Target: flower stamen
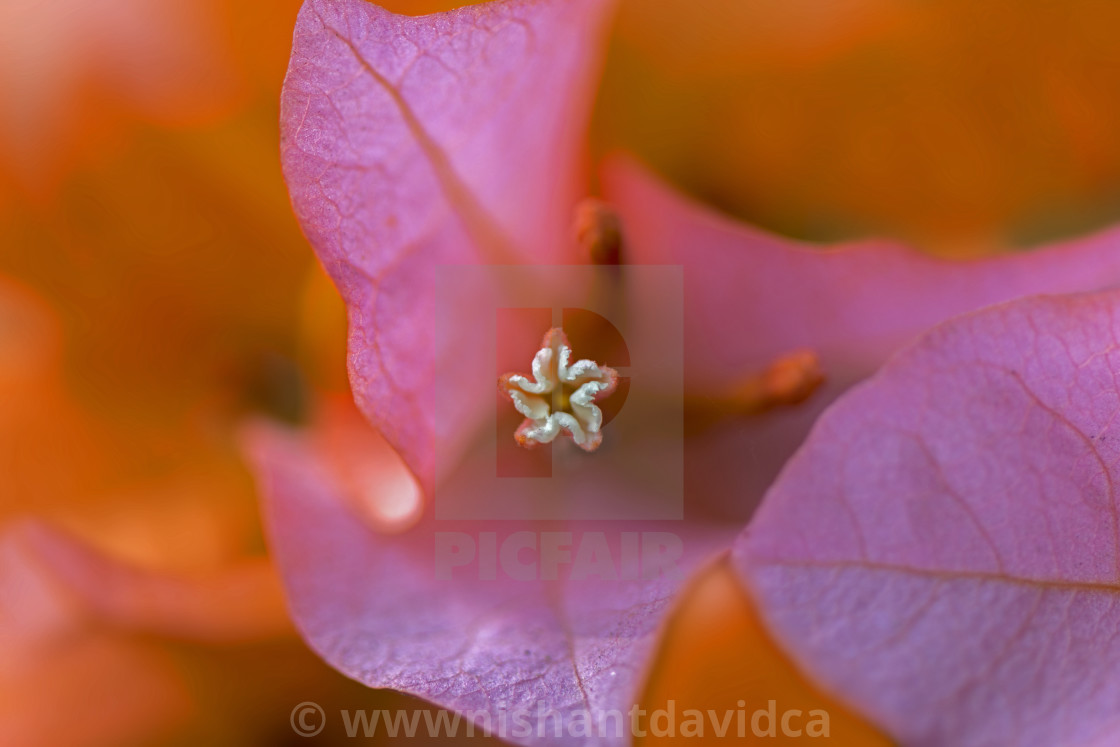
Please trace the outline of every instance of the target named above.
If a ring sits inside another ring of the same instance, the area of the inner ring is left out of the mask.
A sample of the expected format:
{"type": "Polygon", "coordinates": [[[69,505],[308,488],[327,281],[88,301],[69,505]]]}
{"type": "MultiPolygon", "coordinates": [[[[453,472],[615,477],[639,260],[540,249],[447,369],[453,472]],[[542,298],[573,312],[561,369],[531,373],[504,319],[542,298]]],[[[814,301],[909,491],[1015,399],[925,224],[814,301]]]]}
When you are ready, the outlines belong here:
{"type": "Polygon", "coordinates": [[[805,401],[823,384],[825,379],[818,357],[813,351],[799,350],[782,356],[771,363],[765,370],[743,382],[737,389],[734,394],[743,411],[757,413],[779,407],[796,405],[805,401]]]}
{"type": "Polygon", "coordinates": [[[772,362],[763,370],[748,376],[728,392],[694,399],[689,402],[696,416],[710,420],[732,415],[745,416],[760,415],[775,409],[796,406],[810,398],[826,381],[817,353],[810,350],[800,350],[783,355],[772,362]]]}
{"type": "Polygon", "coordinates": [[[595,265],[618,265],[622,260],[622,249],[623,243],[621,221],[617,213],[606,203],[595,198],[586,198],[576,206],[574,226],[575,238],[587,258],[595,265]]]}

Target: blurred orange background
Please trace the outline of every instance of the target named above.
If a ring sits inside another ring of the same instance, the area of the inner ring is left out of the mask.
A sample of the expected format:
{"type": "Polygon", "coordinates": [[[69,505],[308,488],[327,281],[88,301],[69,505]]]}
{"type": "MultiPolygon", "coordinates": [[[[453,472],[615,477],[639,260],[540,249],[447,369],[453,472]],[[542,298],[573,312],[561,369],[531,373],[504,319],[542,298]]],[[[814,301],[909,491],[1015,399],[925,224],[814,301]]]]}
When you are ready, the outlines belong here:
{"type": "MultiPolygon", "coordinates": [[[[22,744],[274,744],[292,740],[287,713],[302,699],[373,708],[373,696],[320,664],[291,631],[264,547],[253,487],[236,445],[239,423],[260,414],[299,424],[316,397],[346,392],[344,314],[291,216],[278,162],[278,101],[298,2],[290,0],[202,0],[188,5],[145,0],[8,0],[0,6],[0,538],[26,516],[49,520],[159,586],[162,578],[190,584],[191,592],[170,606],[140,599],[104,615],[44,571],[42,559],[14,528],[0,553],[0,731],[22,744]]],[[[1120,7],[1106,0],[1071,0],[1061,3],[760,0],[628,0],[620,9],[593,124],[594,152],[625,146],[691,193],[745,220],[794,237],[824,240],[885,233],[948,257],[1007,251],[1097,227],[1120,218],[1120,46],[1113,43],[1120,7]]],[[[725,709],[741,698],[827,704],[833,713],[833,738],[843,744],[881,744],[880,736],[813,690],[770,645],[726,570],[715,569],[691,591],[673,622],[646,699],[725,709]]],[[[388,7],[413,14],[451,7],[454,3],[399,1],[388,7]]]]}

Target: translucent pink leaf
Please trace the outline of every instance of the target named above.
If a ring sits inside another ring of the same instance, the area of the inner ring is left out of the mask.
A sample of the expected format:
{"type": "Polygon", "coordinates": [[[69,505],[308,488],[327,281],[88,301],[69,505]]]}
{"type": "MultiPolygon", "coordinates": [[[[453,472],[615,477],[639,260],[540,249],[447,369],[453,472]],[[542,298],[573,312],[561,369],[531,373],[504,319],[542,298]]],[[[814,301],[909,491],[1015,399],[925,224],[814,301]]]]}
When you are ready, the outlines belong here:
{"type": "Polygon", "coordinates": [[[961,317],[936,328],[835,404],[816,424],[806,444],[791,460],[735,548],[735,560],[774,635],[803,668],[906,744],[1111,744],[1120,740],[1116,703],[1120,701],[1120,534],[1115,483],[1120,477],[1120,383],[1120,292],[1026,299],[961,317]]]}
{"type": "MultiPolygon", "coordinates": [[[[272,425],[252,428],[247,439],[264,499],[272,549],[287,584],[293,616],[309,644],[332,666],[367,685],[402,690],[498,727],[502,713],[529,715],[533,734],[519,734],[510,724],[503,736],[517,744],[577,745],[592,742],[568,731],[580,712],[628,711],[637,702],[664,616],[681,584],[696,567],[723,552],[735,533],[729,527],[673,522],[590,522],[432,521],[430,515],[402,533],[387,533],[361,517],[381,514],[386,498],[402,488],[400,462],[395,470],[383,460],[389,445],[354,413],[327,410],[315,431],[293,433],[272,425]],[[460,531],[480,540],[482,532],[495,532],[499,544],[515,532],[571,532],[576,543],[600,532],[606,539],[616,578],[604,573],[574,579],[571,563],[563,563],[555,579],[548,580],[542,553],[530,554],[540,571],[528,580],[513,580],[500,560],[493,579],[487,581],[480,562],[443,581],[434,566],[436,533],[460,531]],[[635,558],[619,548],[622,532],[668,532],[680,539],[684,554],[675,564],[679,573],[629,579],[635,558]],[[566,726],[559,737],[552,730],[554,721],[539,722],[537,712],[559,714],[566,726]]],[[[628,745],[628,724],[617,737],[610,721],[600,745],[628,745]]],[[[619,499],[606,487],[596,500],[619,499]]]]}
{"type": "Polygon", "coordinates": [[[875,371],[889,355],[931,327],[955,315],[1025,295],[1095,290],[1120,283],[1120,229],[1034,250],[965,262],[942,261],[896,243],[865,241],[835,246],[819,246],[793,241],[732,220],[680,195],[633,161],[617,156],[606,163],[603,175],[604,194],[621,212],[629,263],[683,265],[685,281],[685,385],[692,396],[717,395],[785,353],[804,347],[818,353],[827,379],[825,387],[807,403],[762,417],[734,421],[696,436],[687,453],[689,474],[705,485],[697,494],[718,496],[723,465],[748,462],[749,468],[738,486],[735,505],[724,501],[726,510],[741,515],[751,511],[823,409],[853,383],[875,371]]]}
{"type": "Polygon", "coordinates": [[[430,274],[439,266],[478,263],[566,262],[572,208],[582,183],[582,142],[600,59],[601,31],[608,3],[598,0],[500,2],[417,18],[394,15],[362,0],[308,0],[300,11],[281,110],[283,168],[296,214],[314,249],[339,288],[350,312],[350,374],[358,403],[427,482],[434,474],[431,439],[469,433],[484,403],[457,395],[453,387],[433,386],[471,352],[471,330],[495,321],[474,310],[484,304],[459,303],[452,331],[434,296],[430,274]]]}

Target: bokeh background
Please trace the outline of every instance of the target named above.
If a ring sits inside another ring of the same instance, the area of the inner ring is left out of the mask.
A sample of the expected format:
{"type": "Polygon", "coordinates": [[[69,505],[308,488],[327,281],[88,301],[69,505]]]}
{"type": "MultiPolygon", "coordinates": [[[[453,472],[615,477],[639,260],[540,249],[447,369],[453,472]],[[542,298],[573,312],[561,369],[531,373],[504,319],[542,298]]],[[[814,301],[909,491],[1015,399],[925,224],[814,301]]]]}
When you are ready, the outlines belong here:
{"type": "MultiPolygon", "coordinates": [[[[239,452],[237,434],[244,419],[262,415],[298,424],[318,398],[346,396],[344,314],[291,216],[278,162],[278,101],[298,2],[294,0],[0,0],[0,742],[15,745],[263,745],[347,742],[336,728],[308,741],[292,734],[288,712],[302,700],[349,708],[416,707],[407,697],[364,690],[321,664],[292,631],[262,537],[252,483],[239,452]],[[124,567],[136,573],[135,595],[105,602],[79,592],[124,567]],[[45,544],[28,520],[45,521],[88,549],[88,557],[45,544]]],[[[829,242],[874,234],[902,238],[924,251],[957,258],[1016,251],[1120,220],[1120,6],[1110,0],[988,0],[624,0],[612,38],[592,131],[592,155],[626,147],[691,194],[733,215],[787,236],[829,242]]],[[[803,681],[768,641],[728,572],[716,567],[688,594],[672,623],[646,697],[648,708],[674,698],[680,707],[733,708],[739,699],[831,709],[834,744],[880,744],[882,737],[803,681]]],[[[460,3],[392,0],[387,7],[410,14],[441,10],[460,3]]]]}

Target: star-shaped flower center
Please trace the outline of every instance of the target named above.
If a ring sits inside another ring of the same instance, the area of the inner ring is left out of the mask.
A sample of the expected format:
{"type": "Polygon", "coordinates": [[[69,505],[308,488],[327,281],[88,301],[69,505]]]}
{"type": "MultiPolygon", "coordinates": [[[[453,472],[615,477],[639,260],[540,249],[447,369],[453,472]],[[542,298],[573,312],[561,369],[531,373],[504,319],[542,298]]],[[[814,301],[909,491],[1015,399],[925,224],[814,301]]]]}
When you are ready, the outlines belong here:
{"type": "Polygon", "coordinates": [[[594,401],[609,395],[616,387],[618,376],[615,370],[586,359],[571,363],[572,350],[562,329],[552,328],[544,337],[541,349],[535,354],[532,364],[532,378],[519,374],[504,374],[499,379],[499,387],[526,418],[515,432],[515,439],[522,446],[529,448],[552,442],[561,432],[568,434],[576,445],[588,452],[596,450],[602,442],[602,413],[594,401]]]}

